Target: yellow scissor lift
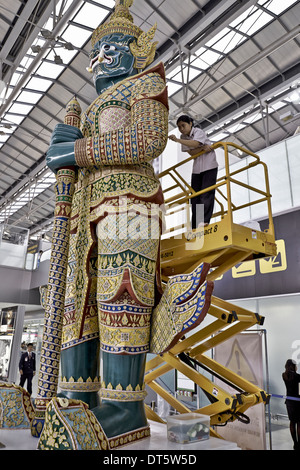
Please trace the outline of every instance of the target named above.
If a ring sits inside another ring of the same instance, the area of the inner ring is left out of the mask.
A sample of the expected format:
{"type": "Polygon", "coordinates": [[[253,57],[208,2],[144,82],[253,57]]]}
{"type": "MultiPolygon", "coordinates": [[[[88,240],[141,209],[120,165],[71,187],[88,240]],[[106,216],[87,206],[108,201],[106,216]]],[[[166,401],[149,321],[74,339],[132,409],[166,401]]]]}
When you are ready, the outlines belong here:
{"type": "MultiPolygon", "coordinates": [[[[166,283],[169,276],[190,272],[201,262],[209,262],[212,268],[208,276],[208,280],[215,280],[237,264],[247,260],[276,255],[276,246],[271,206],[271,198],[267,166],[257,155],[230,142],[219,142],[211,146],[215,149],[223,147],[225,164],[222,174],[217,180],[216,185],[196,193],[186,181],[182,175],[181,169],[200,154],[190,157],[159,174],[164,192],[167,216],[186,212],[186,221],[184,225],[173,226],[162,239],[161,258],[162,279],[166,283]],[[215,222],[192,231],[189,222],[189,203],[191,198],[214,188],[216,192],[215,200],[220,209],[212,215],[215,222]],[[236,211],[261,203],[267,203],[269,226],[266,231],[254,230],[250,226],[240,225],[233,222],[233,216],[236,211]],[[243,181],[245,173],[253,167],[261,168],[264,189],[255,188],[243,181]],[[232,201],[232,188],[233,184],[250,191],[251,196],[250,201],[243,203],[232,201]],[[237,149],[246,154],[248,158],[242,159],[238,169],[231,171],[229,163],[230,154],[228,148],[237,149]]],[[[178,413],[188,413],[190,409],[161,386],[156,379],[172,369],[176,369],[197,384],[210,400],[210,404],[195,411],[210,416],[210,426],[221,425],[236,419],[245,420],[245,410],[258,403],[268,403],[269,395],[258,387],[217,362],[206,354],[218,345],[239,333],[255,325],[262,325],[264,319],[257,314],[216,297],[212,296],[211,305],[207,315],[211,317],[211,322],[177,343],[171,350],[148,361],[146,365],[145,383],[155,392],[168,402],[178,413]],[[184,357],[189,359],[233,387],[238,393],[231,395],[188,364],[184,357]]],[[[164,422],[150,407],[146,406],[148,419],[164,422]]],[[[220,437],[213,427],[210,434],[220,437]]]]}

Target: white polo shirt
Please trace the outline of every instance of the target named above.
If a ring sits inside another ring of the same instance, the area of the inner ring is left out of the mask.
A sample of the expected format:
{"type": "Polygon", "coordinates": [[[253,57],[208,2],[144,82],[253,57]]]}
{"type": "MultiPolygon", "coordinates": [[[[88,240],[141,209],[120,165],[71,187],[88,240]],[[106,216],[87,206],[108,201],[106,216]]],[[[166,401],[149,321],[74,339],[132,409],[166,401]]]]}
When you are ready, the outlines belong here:
{"type": "MultiPolygon", "coordinates": [[[[215,151],[210,151],[212,152],[205,153],[199,156],[194,160],[192,173],[201,173],[208,170],[219,167],[217,161],[215,151]]],[[[199,142],[199,147],[204,144],[211,145],[211,141],[208,138],[205,132],[201,129],[197,127],[192,127],[191,131],[189,136],[184,134],[182,134],[180,138],[186,140],[194,140],[199,142]]],[[[181,148],[183,152],[189,152],[192,150],[187,146],[182,144],[181,148]]]]}

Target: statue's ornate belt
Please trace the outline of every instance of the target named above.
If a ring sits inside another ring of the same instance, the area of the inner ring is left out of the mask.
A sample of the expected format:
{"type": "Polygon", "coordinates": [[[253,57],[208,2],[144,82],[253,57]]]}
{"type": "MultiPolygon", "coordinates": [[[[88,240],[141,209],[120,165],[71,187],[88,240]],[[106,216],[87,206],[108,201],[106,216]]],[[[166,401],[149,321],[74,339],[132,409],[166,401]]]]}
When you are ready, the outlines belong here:
{"type": "Polygon", "coordinates": [[[147,176],[151,178],[155,178],[154,169],[151,167],[146,167],[138,165],[120,165],[116,166],[106,166],[92,170],[85,175],[79,174],[79,179],[75,186],[75,192],[82,188],[102,178],[112,175],[120,174],[125,173],[135,174],[145,176],[147,176]]]}

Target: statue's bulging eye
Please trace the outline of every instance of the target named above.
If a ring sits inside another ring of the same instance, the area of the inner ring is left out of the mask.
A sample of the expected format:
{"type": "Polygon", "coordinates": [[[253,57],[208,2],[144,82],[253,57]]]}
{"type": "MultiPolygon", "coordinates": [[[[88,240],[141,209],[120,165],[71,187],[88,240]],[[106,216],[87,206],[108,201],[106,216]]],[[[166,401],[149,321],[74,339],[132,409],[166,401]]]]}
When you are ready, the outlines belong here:
{"type": "Polygon", "coordinates": [[[116,47],[112,45],[108,44],[104,44],[103,46],[102,44],[102,49],[106,52],[112,51],[116,50],[116,47]]]}

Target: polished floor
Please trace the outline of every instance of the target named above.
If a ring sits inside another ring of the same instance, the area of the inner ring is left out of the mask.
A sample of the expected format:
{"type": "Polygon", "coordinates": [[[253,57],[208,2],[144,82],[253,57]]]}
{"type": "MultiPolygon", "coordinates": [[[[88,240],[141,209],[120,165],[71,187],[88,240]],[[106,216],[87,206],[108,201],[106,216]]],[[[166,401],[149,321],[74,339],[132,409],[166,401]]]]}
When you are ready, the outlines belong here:
{"type": "MultiPolygon", "coordinates": [[[[171,451],[194,450],[240,450],[235,444],[217,439],[211,438],[207,441],[193,445],[190,444],[181,446],[170,442],[166,439],[166,434],[162,424],[151,422],[151,437],[144,440],[123,448],[123,450],[143,450],[147,451],[160,450],[171,451]]],[[[32,437],[29,430],[10,430],[0,429],[0,442],[4,447],[0,446],[0,450],[20,451],[29,450],[35,450],[38,442],[37,439],[32,437]]],[[[279,451],[290,450],[294,450],[287,423],[283,424],[272,423],[271,428],[271,438],[268,432],[266,438],[267,446],[267,450],[279,451]]]]}

